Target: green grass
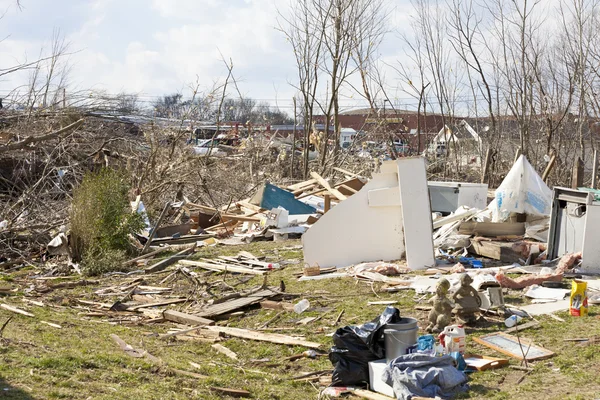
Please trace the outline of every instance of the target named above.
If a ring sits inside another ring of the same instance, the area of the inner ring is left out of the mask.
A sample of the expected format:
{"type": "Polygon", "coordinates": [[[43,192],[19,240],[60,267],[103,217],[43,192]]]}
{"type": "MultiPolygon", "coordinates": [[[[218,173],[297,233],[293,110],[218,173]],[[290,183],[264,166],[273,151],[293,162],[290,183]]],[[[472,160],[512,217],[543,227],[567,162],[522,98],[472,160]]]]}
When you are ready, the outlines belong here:
{"type": "MultiPolygon", "coordinates": [[[[222,395],[211,390],[211,386],[245,389],[256,399],[313,399],[318,397],[318,383],[294,382],[289,378],[305,373],[333,368],[327,357],[289,362],[283,358],[303,352],[305,348],[231,338],[219,342],[239,355],[237,362],[214,350],[209,343],[161,340],[156,337],[175,325],[169,322],[153,324],[132,323],[111,324],[104,318],[84,317],[85,307],[75,300],[82,299],[111,303],[116,298],[96,296],[93,292],[99,288],[113,286],[133,277],[100,278],[100,285],[56,290],[31,298],[46,303],[44,308],[22,302],[23,293],[33,282],[25,277],[35,271],[27,268],[3,280],[20,289],[17,294],[1,300],[33,313],[34,319],[0,309],[0,325],[9,317],[13,317],[4,330],[0,347],[0,397],[11,399],[220,399],[222,395]],[[109,337],[115,333],[132,346],[146,351],[162,360],[161,366],[144,359],[128,357],[109,337]],[[200,379],[174,374],[172,368],[198,373],[210,378],[200,379]],[[62,330],[50,327],[41,320],[61,324],[62,330]],[[189,362],[200,364],[200,369],[193,368],[189,362]]],[[[548,317],[539,317],[541,327],[524,331],[520,334],[555,352],[555,357],[534,363],[535,370],[517,384],[525,372],[506,368],[475,373],[470,376],[471,390],[459,398],[480,399],[600,399],[600,354],[598,346],[579,346],[562,339],[598,334],[600,327],[597,306],[592,306],[588,318],[574,318],[565,313],[557,314],[566,321],[560,322],[548,317]]],[[[427,312],[413,309],[419,296],[410,290],[393,293],[382,292],[380,283],[372,285],[350,279],[298,282],[294,274],[302,271],[302,250],[282,248],[298,245],[299,241],[281,242],[260,242],[240,247],[228,246],[203,248],[194,257],[213,257],[219,255],[233,255],[243,249],[273,261],[295,259],[300,261],[268,274],[268,284],[276,286],[284,280],[287,293],[299,295],[292,302],[304,297],[310,300],[311,306],[330,310],[324,312],[308,311],[300,315],[288,312],[268,326],[274,328],[294,327],[282,333],[304,336],[308,340],[322,343],[325,352],[332,344],[329,334],[339,327],[349,324],[359,324],[375,318],[385,306],[367,306],[368,301],[396,300],[402,315],[417,317],[423,327],[427,312]],[[304,326],[294,323],[302,317],[323,315],[319,321],[304,326]],[[334,326],[333,322],[341,310],[345,310],[340,323],[334,326]]],[[[245,310],[243,315],[220,320],[218,324],[255,330],[278,312],[254,307],[245,310]]],[[[238,276],[211,275],[196,269],[206,281],[222,280],[238,289],[262,284],[262,276],[239,285],[238,276]]],[[[162,285],[174,287],[174,294],[193,293],[193,288],[187,279],[181,278],[162,285]]],[[[501,355],[468,339],[468,352],[493,356],[501,355]]],[[[470,330],[469,337],[497,331],[502,326],[493,324],[487,328],[470,330]]],[[[167,272],[145,277],[146,285],[156,285],[167,276],[167,272]]],[[[211,292],[218,296],[226,292],[224,288],[214,288],[211,292]]],[[[185,310],[184,306],[174,305],[172,309],[185,310]]],[[[520,298],[510,294],[511,301],[520,298]]],[[[510,359],[513,366],[519,361],[510,359]]]]}

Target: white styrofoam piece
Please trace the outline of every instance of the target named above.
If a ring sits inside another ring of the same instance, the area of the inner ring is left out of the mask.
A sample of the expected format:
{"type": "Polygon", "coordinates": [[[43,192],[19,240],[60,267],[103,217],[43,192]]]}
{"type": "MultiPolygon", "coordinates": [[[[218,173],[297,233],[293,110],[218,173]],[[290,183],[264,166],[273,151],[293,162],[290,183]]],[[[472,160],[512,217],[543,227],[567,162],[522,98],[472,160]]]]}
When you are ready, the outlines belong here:
{"type": "Polygon", "coordinates": [[[374,175],[372,179],[359,191],[340,203],[322,216],[302,237],[305,261],[310,265],[317,264],[321,267],[343,267],[364,262],[384,260],[388,261],[401,259],[404,255],[405,250],[402,223],[401,207],[369,207],[368,198],[368,191],[393,187],[398,187],[398,173],[381,173],[374,175]]]}
{"type": "Polygon", "coordinates": [[[424,269],[435,265],[432,235],[432,223],[428,188],[427,183],[425,158],[420,157],[401,159],[397,164],[402,216],[405,235],[406,257],[407,264],[410,269],[424,269]]]}
{"type": "Polygon", "coordinates": [[[393,388],[383,381],[381,377],[387,365],[386,360],[382,359],[383,360],[379,360],[368,362],[370,387],[371,390],[393,398],[395,398],[394,392],[393,388]]]}
{"type": "Polygon", "coordinates": [[[594,205],[588,205],[586,211],[585,225],[583,232],[582,261],[581,270],[583,273],[588,272],[600,272],[600,247],[597,242],[598,234],[600,231],[600,206],[594,205]]]}

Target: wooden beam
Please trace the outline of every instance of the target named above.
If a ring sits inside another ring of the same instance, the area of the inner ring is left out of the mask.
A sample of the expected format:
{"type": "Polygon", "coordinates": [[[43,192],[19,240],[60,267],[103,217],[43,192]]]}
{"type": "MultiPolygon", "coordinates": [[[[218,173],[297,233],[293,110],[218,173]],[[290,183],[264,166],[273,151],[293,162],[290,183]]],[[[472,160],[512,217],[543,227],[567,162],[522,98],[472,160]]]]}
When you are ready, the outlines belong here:
{"type": "Polygon", "coordinates": [[[324,213],[327,213],[331,208],[331,196],[328,194],[327,193],[324,197],[324,213]]]}
{"type": "Polygon", "coordinates": [[[333,169],[343,174],[353,177],[359,177],[361,176],[357,174],[341,168],[337,167],[333,167],[333,169]]]}
{"type": "Polygon", "coordinates": [[[484,183],[488,182],[489,174],[489,169],[491,162],[492,156],[491,158],[492,153],[492,149],[488,148],[486,152],[482,175],[481,176],[481,183],[484,183]]]}
{"type": "Polygon", "coordinates": [[[311,186],[317,183],[317,180],[315,179],[311,179],[306,181],[301,182],[291,185],[287,186],[286,190],[287,189],[289,191],[293,191],[303,188],[311,186]]]}
{"type": "Polygon", "coordinates": [[[214,271],[224,271],[242,273],[254,275],[264,275],[266,271],[256,270],[239,266],[227,265],[222,265],[214,263],[208,263],[200,261],[180,260],[179,263],[183,265],[200,267],[201,268],[214,271]]]}
{"type": "Polygon", "coordinates": [[[175,322],[188,325],[199,326],[213,325],[215,323],[212,320],[194,315],[189,314],[173,310],[165,310],[162,314],[164,319],[168,321],[175,322]]]}
{"type": "Polygon", "coordinates": [[[339,200],[342,201],[348,198],[336,189],[330,186],[330,184],[322,177],[317,173],[313,171],[313,172],[310,173],[313,178],[330,193],[339,200]]]}
{"type": "Polygon", "coordinates": [[[172,256],[160,261],[145,269],[144,272],[147,273],[159,272],[165,269],[169,266],[175,263],[179,260],[193,253],[197,244],[195,242],[192,246],[179,252],[172,256]]]}
{"type": "Polygon", "coordinates": [[[207,326],[205,329],[222,333],[231,336],[251,340],[270,342],[272,343],[306,347],[311,348],[317,348],[321,347],[321,343],[312,342],[285,335],[271,333],[267,333],[238,328],[215,326],[207,326]]]}
{"type": "Polygon", "coordinates": [[[556,158],[556,154],[552,154],[551,158],[542,175],[542,180],[545,182],[547,182],[547,180],[555,164],[556,158]]]}
{"type": "Polygon", "coordinates": [[[571,187],[572,189],[576,189],[583,186],[584,170],[584,166],[583,162],[580,157],[577,157],[574,162],[573,169],[571,187]]]}
{"type": "Polygon", "coordinates": [[[159,302],[151,303],[144,304],[127,308],[127,311],[135,311],[139,309],[153,307],[162,306],[181,303],[188,301],[188,300],[189,299],[186,298],[182,299],[177,299],[167,300],[159,302]]]}
{"type": "Polygon", "coordinates": [[[596,190],[597,184],[598,162],[598,151],[594,149],[593,158],[592,176],[591,187],[596,190]]]}
{"type": "Polygon", "coordinates": [[[167,202],[164,207],[156,223],[153,227],[150,233],[147,241],[144,246],[142,250],[142,253],[144,253],[150,245],[155,234],[157,229],[159,228],[162,221],[171,205],[171,203],[167,202]]]}

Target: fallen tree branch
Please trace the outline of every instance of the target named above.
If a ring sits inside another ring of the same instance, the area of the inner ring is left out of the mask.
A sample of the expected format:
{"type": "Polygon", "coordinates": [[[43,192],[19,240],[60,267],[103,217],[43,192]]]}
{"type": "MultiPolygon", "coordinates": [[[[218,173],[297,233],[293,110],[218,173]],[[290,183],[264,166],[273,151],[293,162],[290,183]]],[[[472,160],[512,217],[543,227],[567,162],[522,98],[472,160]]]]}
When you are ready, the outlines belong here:
{"type": "Polygon", "coordinates": [[[0,153],[16,150],[23,149],[31,144],[52,139],[59,137],[63,134],[71,131],[77,128],[83,124],[84,119],[79,119],[79,120],[65,127],[53,132],[48,133],[44,135],[38,136],[30,136],[19,142],[2,146],[0,146],[0,153]]]}

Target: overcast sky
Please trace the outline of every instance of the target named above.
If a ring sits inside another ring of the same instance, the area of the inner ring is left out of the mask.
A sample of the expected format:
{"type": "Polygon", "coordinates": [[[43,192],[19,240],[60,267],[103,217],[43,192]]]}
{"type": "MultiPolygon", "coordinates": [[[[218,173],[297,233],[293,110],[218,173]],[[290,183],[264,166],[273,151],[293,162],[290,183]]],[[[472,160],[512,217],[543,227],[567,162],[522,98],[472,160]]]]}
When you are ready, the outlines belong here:
{"type": "MultiPolygon", "coordinates": [[[[60,29],[75,54],[70,56],[71,65],[70,82],[74,89],[103,89],[111,93],[132,92],[149,101],[158,95],[175,92],[185,92],[198,75],[202,87],[209,87],[226,74],[220,55],[234,59],[234,72],[243,95],[274,103],[277,99],[282,106],[289,105],[295,90],[288,83],[295,80],[295,64],[291,50],[282,33],[276,30],[278,9],[286,13],[289,0],[91,0],[87,1],[61,0],[21,0],[22,10],[15,7],[16,0],[0,0],[0,11],[4,14],[0,24],[0,69],[38,58],[41,48],[48,48],[53,30],[60,29]]],[[[400,40],[395,30],[406,28],[409,13],[408,0],[390,0],[390,32],[381,49],[381,57],[391,62],[402,57],[400,40]]],[[[0,79],[0,97],[27,80],[26,74],[14,74],[0,79]]],[[[363,105],[364,101],[354,98],[345,100],[344,105],[363,105]]]]}

